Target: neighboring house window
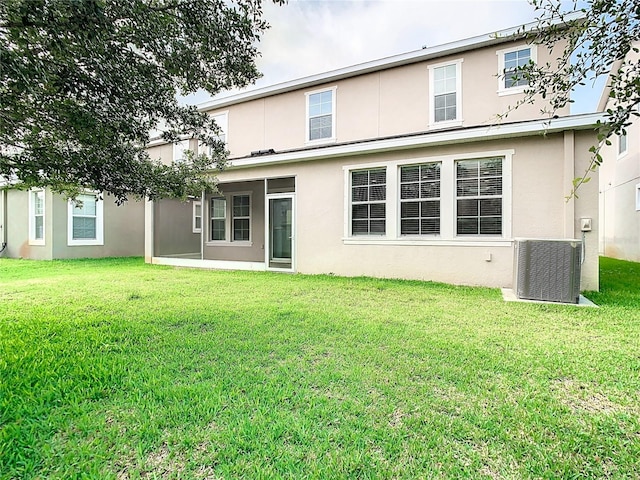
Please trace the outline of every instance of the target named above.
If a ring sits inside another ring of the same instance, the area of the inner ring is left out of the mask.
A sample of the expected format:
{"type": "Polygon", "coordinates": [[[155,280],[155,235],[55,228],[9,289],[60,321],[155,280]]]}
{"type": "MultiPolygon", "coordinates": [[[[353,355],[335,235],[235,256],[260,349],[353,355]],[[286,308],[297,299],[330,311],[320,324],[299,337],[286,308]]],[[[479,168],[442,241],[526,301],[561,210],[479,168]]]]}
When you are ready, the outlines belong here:
{"type": "Polygon", "coordinates": [[[69,200],[68,205],[68,245],[72,246],[77,245],[103,245],[103,201],[100,200],[98,194],[90,193],[80,194],[75,200],[69,200]]]}
{"type": "Polygon", "coordinates": [[[377,168],[375,169],[355,171],[351,172],[351,213],[352,217],[351,227],[352,235],[384,235],[386,230],[386,168],[377,168]]]}
{"type": "Polygon", "coordinates": [[[336,87],[326,90],[306,93],[307,115],[306,137],[307,142],[311,142],[335,140],[335,115],[336,87]]]}
{"type": "Polygon", "coordinates": [[[193,214],[192,229],[193,233],[201,233],[202,223],[202,206],[201,201],[193,201],[193,214]]]}
{"type": "Polygon", "coordinates": [[[499,93],[505,94],[521,92],[530,84],[521,69],[532,62],[536,63],[536,50],[535,46],[520,46],[518,47],[497,51],[498,65],[499,93]]]}
{"type": "Polygon", "coordinates": [[[211,241],[222,241],[226,240],[226,199],[223,197],[215,197],[211,199],[210,219],[211,217],[211,241]]]}
{"type": "Polygon", "coordinates": [[[461,69],[462,59],[455,62],[447,64],[430,66],[430,89],[432,93],[431,97],[430,122],[432,125],[437,124],[444,124],[452,122],[460,123],[461,119],[461,69]]]}
{"type": "Polygon", "coordinates": [[[626,154],[627,152],[627,133],[623,133],[618,136],[618,156],[620,157],[626,154]]]}
{"type": "Polygon", "coordinates": [[[400,235],[415,235],[440,234],[440,170],[442,165],[438,162],[405,166],[400,167],[400,235]]]}
{"type": "Polygon", "coordinates": [[[44,190],[31,190],[29,193],[29,245],[45,245],[45,194],[44,190]]]}
{"type": "Polygon", "coordinates": [[[232,200],[232,223],[233,241],[250,241],[250,197],[247,193],[242,195],[233,195],[232,200]]]}
{"type": "Polygon", "coordinates": [[[462,160],[456,162],[456,235],[502,235],[502,158],[489,158],[474,160],[462,160]]]}
{"type": "Polygon", "coordinates": [[[180,162],[184,162],[186,158],[185,152],[189,150],[189,140],[183,140],[173,145],[173,161],[177,163],[180,162]]]}

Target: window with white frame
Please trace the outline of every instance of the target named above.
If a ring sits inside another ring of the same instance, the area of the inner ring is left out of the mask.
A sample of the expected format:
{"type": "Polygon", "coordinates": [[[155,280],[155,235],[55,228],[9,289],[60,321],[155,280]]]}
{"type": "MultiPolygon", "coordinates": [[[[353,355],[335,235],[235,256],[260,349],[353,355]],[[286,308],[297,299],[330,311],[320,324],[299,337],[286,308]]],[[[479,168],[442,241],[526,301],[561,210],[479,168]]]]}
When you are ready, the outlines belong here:
{"type": "Polygon", "coordinates": [[[189,142],[188,138],[187,140],[183,140],[178,142],[173,145],[173,161],[177,163],[179,162],[183,162],[186,160],[186,156],[185,152],[189,150],[189,142]]]}
{"type": "Polygon", "coordinates": [[[201,201],[193,201],[193,205],[192,228],[193,233],[201,233],[202,227],[202,205],[201,201]]]}
{"type": "Polygon", "coordinates": [[[521,46],[497,51],[498,59],[498,79],[499,85],[498,92],[504,94],[521,92],[530,84],[522,70],[526,65],[536,62],[537,51],[534,44],[529,46],[521,46]]]}
{"type": "Polygon", "coordinates": [[[416,165],[400,166],[400,235],[434,235],[440,233],[440,179],[441,165],[439,161],[416,165]]]}
{"type": "Polygon", "coordinates": [[[72,246],[77,245],[103,245],[103,203],[98,194],[92,193],[85,193],[80,195],[74,200],[69,200],[68,205],[68,245],[72,246]]]}
{"type": "Polygon", "coordinates": [[[210,222],[211,220],[210,237],[211,241],[226,241],[226,215],[227,203],[225,197],[213,197],[210,201],[210,222]]]}
{"type": "Polygon", "coordinates": [[[212,119],[213,118],[219,128],[219,133],[218,131],[217,139],[226,144],[227,143],[228,127],[228,112],[224,112],[213,115],[212,119]]]}
{"type": "Polygon", "coordinates": [[[250,241],[250,224],[251,220],[250,213],[250,195],[246,194],[232,195],[232,225],[233,241],[250,241]]]}
{"type": "Polygon", "coordinates": [[[502,235],[502,158],[487,158],[483,159],[461,160],[455,163],[456,178],[456,235],[502,235]]]}
{"type": "Polygon", "coordinates": [[[431,105],[430,112],[430,124],[433,125],[437,124],[441,125],[454,122],[458,123],[462,120],[461,111],[461,69],[462,59],[452,63],[429,66],[430,76],[431,105]]]}
{"type": "Polygon", "coordinates": [[[351,171],[351,234],[355,236],[360,235],[384,235],[386,231],[386,168],[376,168],[374,169],[351,171]]]}
{"type": "Polygon", "coordinates": [[[627,152],[627,136],[626,132],[621,134],[618,137],[618,155],[619,157],[624,156],[627,152]]]}
{"type": "Polygon", "coordinates": [[[336,136],[335,133],[335,115],[336,87],[320,91],[306,93],[306,107],[307,115],[306,138],[306,142],[313,142],[334,140],[336,136]]]}
{"type": "Polygon", "coordinates": [[[37,189],[39,190],[31,190],[29,193],[29,245],[45,245],[45,194],[44,190],[37,189]]]}

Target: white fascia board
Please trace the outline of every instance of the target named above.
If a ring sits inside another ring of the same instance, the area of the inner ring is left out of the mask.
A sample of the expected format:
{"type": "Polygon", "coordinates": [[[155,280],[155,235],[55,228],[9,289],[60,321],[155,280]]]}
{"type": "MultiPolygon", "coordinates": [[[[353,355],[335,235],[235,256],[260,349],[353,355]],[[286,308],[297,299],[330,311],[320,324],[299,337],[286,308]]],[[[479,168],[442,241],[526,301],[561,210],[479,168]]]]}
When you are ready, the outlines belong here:
{"type": "Polygon", "coordinates": [[[544,119],[525,122],[466,128],[447,131],[429,132],[413,136],[392,138],[359,142],[312,149],[279,153],[257,157],[247,157],[227,160],[227,169],[233,169],[338,157],[377,153],[432,146],[519,137],[570,130],[580,130],[594,128],[599,120],[603,121],[605,117],[603,113],[597,113],[563,117],[555,119],[544,119]]]}
{"type": "MultiPolygon", "coordinates": [[[[342,79],[436,58],[484,47],[504,43],[514,40],[516,35],[535,33],[538,22],[532,22],[527,24],[439,45],[350,66],[335,70],[255,89],[251,89],[232,95],[214,98],[198,105],[198,110],[207,111],[222,108],[235,104],[301,89],[308,88],[325,83],[335,82],[342,79]]],[[[581,12],[576,12],[565,17],[566,21],[576,20],[584,16],[581,12]]],[[[562,23],[558,18],[551,23],[556,24],[562,23]]]]}

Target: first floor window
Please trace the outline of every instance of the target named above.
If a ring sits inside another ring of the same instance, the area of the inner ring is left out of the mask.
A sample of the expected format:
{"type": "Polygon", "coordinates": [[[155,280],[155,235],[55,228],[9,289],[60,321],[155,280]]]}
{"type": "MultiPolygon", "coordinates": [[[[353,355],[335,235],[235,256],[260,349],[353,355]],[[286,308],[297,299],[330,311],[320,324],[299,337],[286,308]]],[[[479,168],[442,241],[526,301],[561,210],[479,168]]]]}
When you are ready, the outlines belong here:
{"type": "Polygon", "coordinates": [[[75,200],[69,200],[69,210],[68,245],[103,245],[103,203],[97,194],[91,193],[80,194],[75,200]]]}
{"type": "Polygon", "coordinates": [[[44,244],[45,234],[45,192],[42,190],[33,190],[29,192],[30,221],[29,230],[30,234],[29,239],[31,244],[44,244]]]}
{"type": "Polygon", "coordinates": [[[400,235],[415,235],[440,234],[440,174],[441,166],[440,162],[417,165],[401,166],[400,171],[400,235]]]}
{"type": "Polygon", "coordinates": [[[193,201],[193,214],[192,229],[193,233],[200,233],[202,226],[202,205],[200,201],[193,201]]]}
{"type": "Polygon", "coordinates": [[[210,219],[211,217],[211,241],[222,241],[226,240],[226,199],[223,197],[215,197],[211,199],[210,219]]]}
{"type": "Polygon", "coordinates": [[[241,195],[234,195],[232,202],[232,221],[233,241],[250,241],[250,196],[246,194],[241,195]]]}
{"type": "Polygon", "coordinates": [[[384,235],[386,230],[386,168],[377,168],[375,169],[355,171],[351,172],[351,193],[352,235],[384,235]]]}
{"type": "Polygon", "coordinates": [[[456,235],[502,235],[502,158],[489,158],[487,159],[461,160],[456,162],[456,235]]]}

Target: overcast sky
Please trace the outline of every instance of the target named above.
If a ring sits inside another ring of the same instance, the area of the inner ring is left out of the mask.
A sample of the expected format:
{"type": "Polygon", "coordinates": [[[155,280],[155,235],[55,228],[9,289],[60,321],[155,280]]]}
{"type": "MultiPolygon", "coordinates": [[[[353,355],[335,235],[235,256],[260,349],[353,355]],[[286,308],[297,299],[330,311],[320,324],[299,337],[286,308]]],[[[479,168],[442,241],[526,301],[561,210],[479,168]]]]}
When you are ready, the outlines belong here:
{"type": "MultiPolygon", "coordinates": [[[[264,5],[264,17],[272,26],[264,35],[259,47],[262,55],[256,63],[263,75],[254,88],[273,84],[415,50],[522,25],[535,20],[536,13],[527,0],[290,0],[286,5],[278,6],[267,0],[264,5]]],[[[577,104],[571,109],[573,113],[590,112],[596,109],[599,92],[589,88],[574,97],[577,104]]],[[[210,98],[203,92],[186,98],[189,103],[200,103],[210,98]]]]}

